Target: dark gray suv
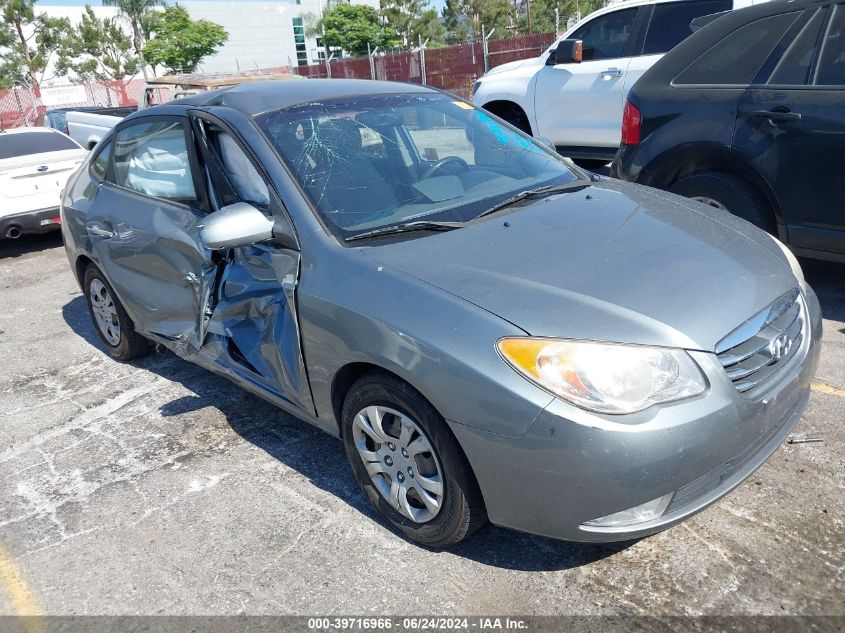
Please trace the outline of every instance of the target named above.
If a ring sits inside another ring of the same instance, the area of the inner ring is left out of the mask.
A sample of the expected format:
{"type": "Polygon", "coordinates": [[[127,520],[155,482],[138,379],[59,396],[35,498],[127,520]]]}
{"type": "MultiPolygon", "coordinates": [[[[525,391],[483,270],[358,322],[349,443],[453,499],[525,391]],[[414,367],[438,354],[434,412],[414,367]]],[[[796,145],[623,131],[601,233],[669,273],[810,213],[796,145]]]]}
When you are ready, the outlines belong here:
{"type": "Polygon", "coordinates": [[[485,522],[556,537],[584,541],[614,541],[646,535],[671,526],[726,494],[771,456],[801,416],[818,359],[821,322],[818,303],[791,254],[774,238],[725,212],[654,190],[591,176],[507,124],[461,99],[423,87],[368,81],[329,80],[241,85],[143,111],[121,122],[68,184],[62,206],[65,245],[106,351],[124,361],[146,352],[153,341],[228,378],[344,441],[354,474],[373,503],[392,525],[420,543],[439,547],[458,542],[485,522]]]}

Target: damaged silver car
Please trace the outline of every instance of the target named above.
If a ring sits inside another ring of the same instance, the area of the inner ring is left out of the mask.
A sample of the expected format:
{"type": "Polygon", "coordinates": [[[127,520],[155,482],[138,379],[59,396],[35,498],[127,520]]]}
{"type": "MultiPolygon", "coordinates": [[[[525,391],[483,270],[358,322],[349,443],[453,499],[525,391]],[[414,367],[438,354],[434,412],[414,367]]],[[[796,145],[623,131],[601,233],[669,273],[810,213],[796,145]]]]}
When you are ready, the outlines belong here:
{"type": "Polygon", "coordinates": [[[729,213],[674,195],[587,174],[521,132],[461,99],[423,87],[368,81],[255,82],[199,95],[130,115],[107,136],[68,184],[61,207],[66,249],[106,351],[124,361],[146,353],[155,342],[230,379],[343,441],[355,477],[386,520],[410,538],[432,547],[458,543],[488,520],[500,526],[576,541],[626,540],[663,530],[714,502],[744,480],[775,451],[802,415],[819,357],[820,307],[792,254],[777,240],[729,213]]]}

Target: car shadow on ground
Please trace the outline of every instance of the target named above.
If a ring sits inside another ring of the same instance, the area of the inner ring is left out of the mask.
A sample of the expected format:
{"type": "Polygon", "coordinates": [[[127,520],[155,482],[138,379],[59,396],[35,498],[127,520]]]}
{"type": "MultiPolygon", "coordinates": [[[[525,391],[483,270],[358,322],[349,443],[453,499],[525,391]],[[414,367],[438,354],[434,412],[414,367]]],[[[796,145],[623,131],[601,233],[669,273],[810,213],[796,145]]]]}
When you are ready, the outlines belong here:
{"type": "Polygon", "coordinates": [[[62,246],[62,236],[60,231],[51,231],[51,232],[39,235],[26,235],[14,240],[4,239],[0,240],[0,259],[19,257],[26,254],[50,249],[62,246]]]}
{"type": "MultiPolygon", "coordinates": [[[[212,407],[220,411],[233,431],[274,458],[308,478],[311,483],[341,499],[363,514],[383,525],[387,525],[373,509],[357,484],[347,462],[342,442],[282,411],[224,378],[180,358],[174,354],[161,350],[132,362],[133,366],[149,371],[182,385],[192,393],[167,403],[160,408],[161,416],[170,417],[212,407]],[[336,466],[339,462],[345,465],[340,470],[336,466]]],[[[525,571],[550,571],[574,568],[600,560],[630,546],[632,542],[608,545],[570,543],[529,535],[487,525],[462,545],[446,550],[450,554],[460,556],[495,567],[525,571]]],[[[78,295],[62,308],[63,318],[73,331],[98,349],[102,349],[102,344],[92,324],[84,297],[78,295]]]]}

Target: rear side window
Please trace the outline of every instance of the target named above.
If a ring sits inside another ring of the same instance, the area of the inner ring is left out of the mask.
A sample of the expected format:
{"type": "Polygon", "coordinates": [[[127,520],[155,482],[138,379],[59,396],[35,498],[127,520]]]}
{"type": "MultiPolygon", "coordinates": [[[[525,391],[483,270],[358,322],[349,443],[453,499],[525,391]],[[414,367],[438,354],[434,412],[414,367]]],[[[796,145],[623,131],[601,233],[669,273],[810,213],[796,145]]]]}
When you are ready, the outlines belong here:
{"type": "Polygon", "coordinates": [[[845,5],[835,5],[835,10],[825,34],[816,80],[816,85],[845,85],[845,5]]]}
{"type": "Polygon", "coordinates": [[[814,15],[804,26],[786,50],[773,72],[768,82],[771,85],[806,85],[809,81],[809,75],[816,52],[825,10],[816,10],[814,15]]]}
{"type": "Polygon", "coordinates": [[[571,35],[571,39],[581,39],[583,44],[583,61],[620,58],[624,57],[625,49],[637,12],[637,8],[630,8],[602,15],[590,21],[571,35]]]}
{"type": "Polygon", "coordinates": [[[143,194],[184,203],[192,203],[197,201],[191,170],[184,128],[181,122],[169,120],[155,120],[129,126],[118,131],[114,143],[114,160],[116,184],[143,194]]]}
{"type": "Polygon", "coordinates": [[[109,142],[99,150],[96,156],[91,163],[91,172],[97,179],[101,181],[105,179],[111,153],[112,144],[109,142]]]}
{"type": "Polygon", "coordinates": [[[5,159],[42,153],[60,151],[81,148],[74,141],[58,133],[52,132],[24,132],[20,133],[0,133],[0,159],[5,159]]]}
{"type": "Polygon", "coordinates": [[[645,39],[643,54],[648,55],[668,52],[692,33],[690,23],[695,19],[700,17],[730,10],[732,6],[731,0],[704,0],[691,2],[672,2],[659,4],[655,6],[645,39]]]}
{"type": "Polygon", "coordinates": [[[732,85],[745,86],[751,83],[765,61],[799,14],[794,12],[762,18],[741,27],[711,47],[676,77],[674,85],[732,85]]]}

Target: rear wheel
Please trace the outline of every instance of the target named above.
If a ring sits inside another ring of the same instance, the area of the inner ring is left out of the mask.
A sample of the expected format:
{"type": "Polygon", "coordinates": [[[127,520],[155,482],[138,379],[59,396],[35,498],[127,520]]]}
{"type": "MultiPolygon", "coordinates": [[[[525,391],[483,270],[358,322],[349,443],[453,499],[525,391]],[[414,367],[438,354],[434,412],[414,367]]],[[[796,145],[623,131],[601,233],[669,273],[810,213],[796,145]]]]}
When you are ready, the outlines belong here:
{"type": "Polygon", "coordinates": [[[364,376],[351,387],[343,408],[343,436],[347,456],[359,483],[373,505],[394,527],[413,540],[430,547],[442,547],[455,544],[465,539],[487,520],[480,492],[472,471],[441,416],[416,390],[392,375],[375,372],[364,376]]]}
{"type": "Polygon", "coordinates": [[[681,178],[669,188],[671,192],[697,200],[707,205],[727,211],[750,222],[763,230],[773,233],[775,229],[770,210],[762,195],[752,186],[743,179],[728,173],[712,171],[695,174],[681,178]]]}
{"type": "Polygon", "coordinates": [[[150,351],[152,343],[134,331],[132,322],[106,279],[95,266],[90,265],[85,272],[83,285],[90,315],[98,335],[103,342],[107,353],[118,360],[127,361],[142,356],[150,351]]]}

